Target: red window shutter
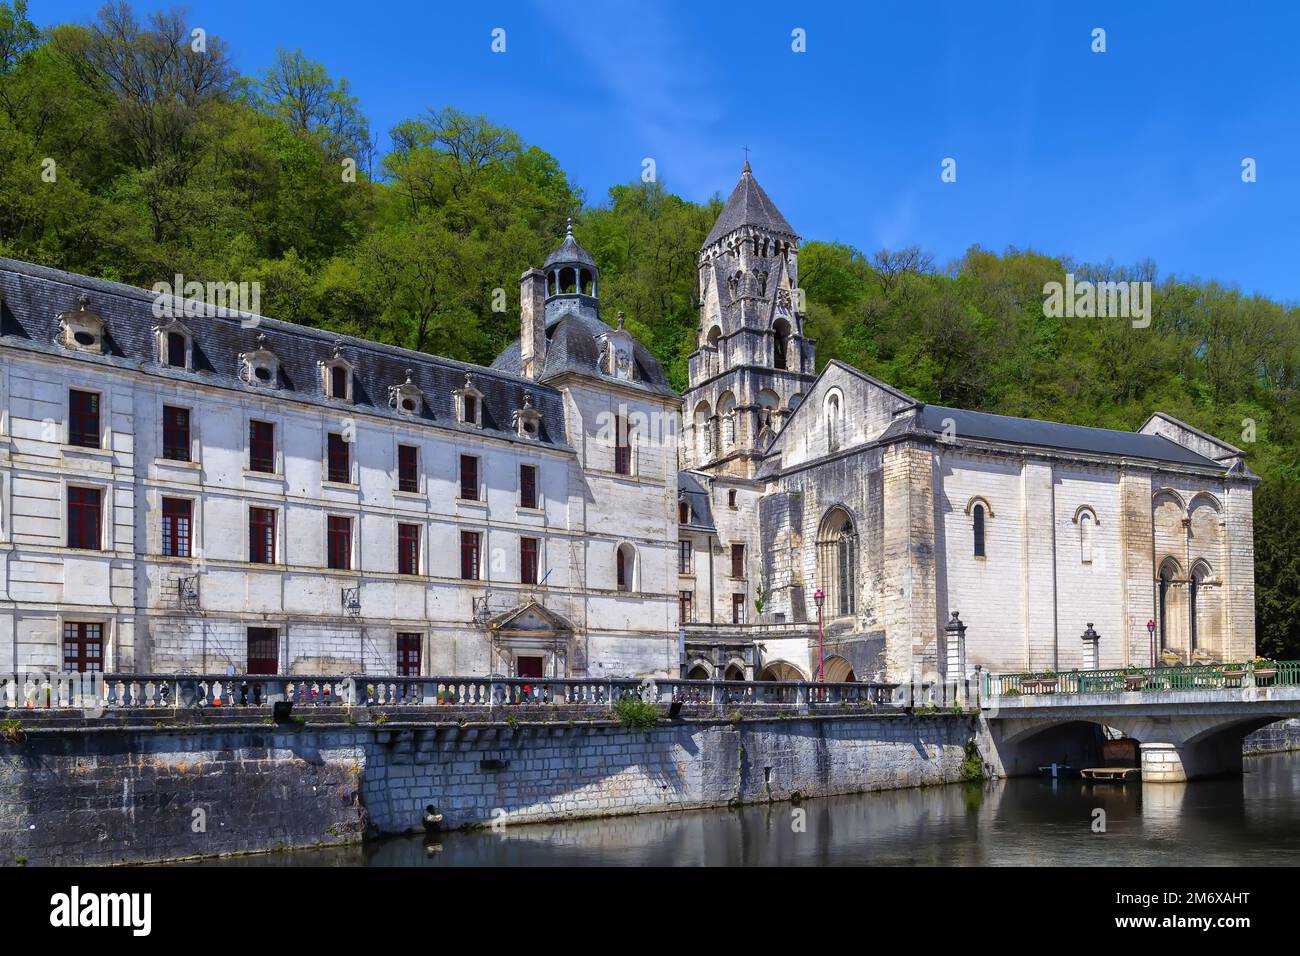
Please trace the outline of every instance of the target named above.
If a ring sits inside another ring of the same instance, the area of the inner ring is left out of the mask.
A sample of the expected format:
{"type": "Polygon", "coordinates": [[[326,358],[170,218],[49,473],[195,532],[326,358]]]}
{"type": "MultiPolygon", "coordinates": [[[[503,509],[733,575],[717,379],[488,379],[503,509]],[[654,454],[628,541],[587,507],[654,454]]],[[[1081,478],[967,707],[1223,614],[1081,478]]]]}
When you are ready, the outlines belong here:
{"type": "Polygon", "coordinates": [[[190,409],[170,406],[163,406],[163,457],[170,460],[190,461],[190,409]]]}
{"type": "Polygon", "coordinates": [[[397,636],[397,676],[414,677],[421,675],[421,637],[420,633],[400,632],[397,636]]]}
{"type": "Polygon", "coordinates": [[[167,335],[167,364],[172,367],[186,368],[186,339],[183,334],[174,332],[167,335]]]}
{"type": "Polygon", "coordinates": [[[328,433],[328,481],[348,484],[350,477],[349,446],[340,433],[328,433]]]}
{"type": "Polygon", "coordinates": [[[327,520],[328,546],[328,567],[332,569],[350,570],[352,521],[349,517],[329,516],[327,520]]]}
{"type": "Polygon", "coordinates": [[[529,465],[520,465],[520,506],[527,508],[537,508],[536,476],[536,467],[529,465]]]}
{"type": "Polygon", "coordinates": [[[274,628],[249,627],[247,631],[247,673],[268,675],[278,673],[278,631],[274,628]]]}
{"type": "Polygon", "coordinates": [[[103,672],[103,625],[98,623],[74,622],[65,622],[63,634],[64,638],[63,651],[64,670],[68,672],[103,672]]]}
{"type": "Polygon", "coordinates": [[[187,499],[162,498],[162,552],[164,556],[175,557],[190,557],[191,550],[192,502],[187,499]]]}
{"type": "Polygon", "coordinates": [[[620,416],[615,417],[615,470],[617,474],[629,475],[631,471],[631,447],[626,420],[620,416]]]}
{"type": "Polygon", "coordinates": [[[479,580],[479,534],[475,532],[461,531],[461,578],[467,580],[479,580]]]}
{"type": "Polygon", "coordinates": [[[275,560],[275,512],[271,509],[251,508],[249,531],[250,555],[249,560],[253,563],[272,564],[275,560]]]}
{"type": "Polygon", "coordinates": [[[538,584],[539,560],[539,540],[535,538],[520,538],[520,580],[522,584],[538,584]]]}
{"type": "Polygon", "coordinates": [[[102,550],[101,489],[68,487],[67,543],[69,548],[88,550],[102,550]]]}
{"type": "Polygon", "coordinates": [[[460,497],[465,500],[478,500],[478,459],[468,455],[460,455],[460,497]]]}
{"type": "Polygon", "coordinates": [[[416,446],[404,445],[398,445],[399,490],[403,492],[418,492],[418,454],[416,446]]]}
{"type": "Polygon", "coordinates": [[[268,422],[252,421],[250,425],[250,469],[257,472],[274,473],[275,469],[274,424],[268,422]]]}
{"type": "Polygon", "coordinates": [[[744,577],[744,544],[733,544],[731,549],[732,567],[732,577],[739,578],[744,577]]]}
{"type": "Polygon", "coordinates": [[[398,562],[400,574],[415,575],[419,573],[419,562],[420,530],[419,525],[401,524],[398,526],[399,536],[398,546],[399,550],[398,562]]]}
{"type": "Polygon", "coordinates": [[[100,398],[98,394],[76,390],[71,390],[69,394],[69,443],[76,446],[97,448],[101,446],[100,409],[100,398]]]}

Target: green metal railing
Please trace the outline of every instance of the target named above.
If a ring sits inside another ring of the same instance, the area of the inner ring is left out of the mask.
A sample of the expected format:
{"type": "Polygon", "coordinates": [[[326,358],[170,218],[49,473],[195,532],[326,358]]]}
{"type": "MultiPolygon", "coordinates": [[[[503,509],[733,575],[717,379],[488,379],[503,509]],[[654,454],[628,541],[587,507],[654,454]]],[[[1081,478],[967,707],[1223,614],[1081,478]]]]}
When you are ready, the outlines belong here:
{"type": "Polygon", "coordinates": [[[1014,674],[984,674],[984,697],[1135,692],[1142,691],[1175,691],[1300,685],[1300,661],[1233,663],[1058,672],[1034,672],[1014,674]]]}

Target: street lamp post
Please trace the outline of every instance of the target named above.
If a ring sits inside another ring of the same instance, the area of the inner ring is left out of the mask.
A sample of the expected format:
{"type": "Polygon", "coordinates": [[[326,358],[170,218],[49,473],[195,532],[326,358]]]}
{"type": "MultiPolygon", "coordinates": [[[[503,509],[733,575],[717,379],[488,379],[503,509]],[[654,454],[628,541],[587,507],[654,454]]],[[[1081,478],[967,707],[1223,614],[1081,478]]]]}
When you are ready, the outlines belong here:
{"type": "Polygon", "coordinates": [[[1154,669],[1155,663],[1155,635],[1156,625],[1153,619],[1149,619],[1146,625],[1149,635],[1149,645],[1150,667],[1154,669]]]}
{"type": "Polygon", "coordinates": [[[819,588],[814,595],[814,599],[818,614],[819,665],[818,670],[818,682],[824,682],[823,624],[822,610],[824,601],[824,592],[819,588]]]}

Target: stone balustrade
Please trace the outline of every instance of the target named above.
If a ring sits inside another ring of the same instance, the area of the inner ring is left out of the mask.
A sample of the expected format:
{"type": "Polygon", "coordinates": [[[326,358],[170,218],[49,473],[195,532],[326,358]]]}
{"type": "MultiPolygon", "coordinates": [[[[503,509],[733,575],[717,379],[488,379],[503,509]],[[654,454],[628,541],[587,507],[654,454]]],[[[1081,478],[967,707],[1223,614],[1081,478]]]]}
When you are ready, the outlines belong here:
{"type": "Polygon", "coordinates": [[[598,712],[610,711],[621,698],[634,697],[691,715],[727,713],[739,709],[780,709],[802,713],[821,708],[853,706],[862,710],[908,706],[908,690],[895,684],[869,683],[727,681],[651,678],[511,678],[449,676],[98,674],[32,673],[0,676],[0,709],[79,710],[88,714],[133,708],[235,708],[266,707],[277,702],[291,702],[297,707],[341,706],[345,707],[494,708],[511,707],[579,709],[598,712]]]}

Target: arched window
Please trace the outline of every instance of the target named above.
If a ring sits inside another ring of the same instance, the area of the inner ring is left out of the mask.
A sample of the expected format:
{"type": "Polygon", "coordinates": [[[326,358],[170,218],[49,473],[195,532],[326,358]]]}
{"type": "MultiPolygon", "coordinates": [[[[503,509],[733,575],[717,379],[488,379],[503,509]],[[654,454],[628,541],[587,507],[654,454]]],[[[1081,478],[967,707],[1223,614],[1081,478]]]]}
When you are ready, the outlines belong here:
{"type": "Polygon", "coordinates": [[[1190,634],[1189,650],[1194,654],[1200,647],[1200,640],[1202,635],[1199,618],[1202,609],[1200,599],[1205,581],[1210,575],[1208,566],[1202,561],[1197,561],[1192,570],[1188,583],[1188,595],[1190,634]]]}
{"type": "Polygon", "coordinates": [[[711,457],[713,449],[712,434],[712,412],[708,402],[702,401],[696,407],[693,418],[697,456],[700,462],[708,461],[711,457]]]}
{"type": "Polygon", "coordinates": [[[775,369],[784,370],[788,369],[788,357],[787,353],[790,333],[790,324],[784,319],[778,319],[773,328],[773,364],[775,369]]]}
{"type": "Polygon", "coordinates": [[[1096,515],[1089,506],[1083,505],[1077,510],[1075,518],[1079,528],[1080,563],[1091,564],[1093,560],[1095,529],[1098,523],[1096,515]]]}
{"type": "Polygon", "coordinates": [[[1159,648],[1162,652],[1171,649],[1174,635],[1172,624],[1176,601],[1173,592],[1173,586],[1179,571],[1177,563],[1171,558],[1162,563],[1158,574],[1159,648]]]}
{"type": "Polygon", "coordinates": [[[616,586],[619,591],[632,591],[634,587],[635,567],[635,552],[631,544],[624,543],[619,545],[616,550],[616,586]]]}
{"type": "Polygon", "coordinates": [[[973,553],[975,557],[982,558],[986,556],[985,539],[985,508],[983,504],[976,504],[972,509],[973,540],[974,542],[973,553]]]}
{"type": "Polygon", "coordinates": [[[720,422],[721,438],[721,447],[723,451],[729,451],[734,445],[735,441],[736,407],[737,403],[733,393],[728,391],[719,398],[717,406],[717,413],[720,422]]]}
{"type": "Polygon", "coordinates": [[[820,588],[824,593],[824,609],[832,616],[847,616],[855,613],[857,609],[856,594],[858,586],[857,535],[852,519],[844,509],[835,507],[823,519],[818,539],[818,564],[820,588]]]}
{"type": "Polygon", "coordinates": [[[838,393],[834,393],[827,397],[825,408],[825,427],[827,435],[827,445],[829,454],[839,450],[840,444],[840,402],[838,393]]]}

